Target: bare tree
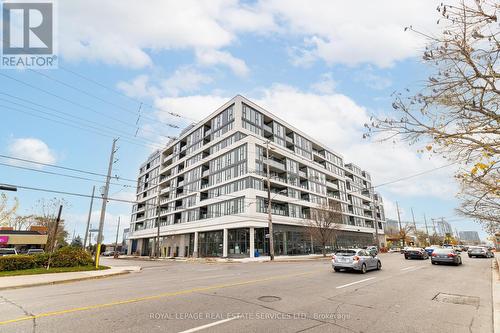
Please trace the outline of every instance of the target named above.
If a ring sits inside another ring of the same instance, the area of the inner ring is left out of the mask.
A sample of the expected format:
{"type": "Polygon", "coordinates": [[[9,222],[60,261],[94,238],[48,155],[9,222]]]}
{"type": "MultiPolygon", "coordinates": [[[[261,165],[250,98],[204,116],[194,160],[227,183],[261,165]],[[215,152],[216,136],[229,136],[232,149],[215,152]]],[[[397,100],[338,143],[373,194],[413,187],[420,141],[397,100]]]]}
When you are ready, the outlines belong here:
{"type": "Polygon", "coordinates": [[[497,81],[500,77],[499,67],[500,45],[497,12],[499,8],[498,2],[494,0],[477,0],[473,1],[462,1],[457,5],[442,4],[436,8],[440,17],[437,23],[443,26],[442,33],[436,36],[425,35],[410,27],[404,29],[426,36],[428,43],[423,54],[423,61],[434,68],[434,73],[427,80],[422,90],[416,94],[396,93],[394,97],[393,108],[396,115],[383,119],[372,119],[371,123],[365,125],[368,129],[365,136],[385,140],[394,140],[398,138],[409,143],[421,145],[419,152],[428,152],[441,155],[460,166],[456,178],[461,182],[464,189],[459,197],[464,201],[460,211],[465,216],[497,226],[500,207],[500,115],[499,111],[500,91],[497,81]]]}
{"type": "Polygon", "coordinates": [[[6,194],[2,193],[0,195],[0,226],[10,226],[11,219],[12,219],[16,212],[19,206],[18,198],[14,198],[14,204],[10,207],[9,208],[8,198],[6,194]]]}
{"type": "Polygon", "coordinates": [[[66,238],[68,237],[68,233],[65,229],[64,220],[61,220],[57,229],[57,234],[54,241],[53,237],[54,231],[56,224],[57,215],[58,211],[60,205],[67,207],[68,203],[64,199],[54,198],[49,199],[41,199],[36,202],[35,207],[35,213],[34,219],[37,225],[43,226],[47,228],[48,232],[48,237],[47,246],[50,246],[50,244],[54,244],[55,247],[60,246],[66,244],[66,238]]]}
{"type": "Polygon", "coordinates": [[[340,203],[333,200],[329,200],[328,203],[322,204],[315,208],[311,209],[310,216],[306,221],[307,228],[307,232],[312,238],[314,242],[320,244],[322,248],[322,252],[323,256],[326,256],[326,247],[332,243],[336,243],[336,237],[341,224],[342,224],[342,216],[340,203]]]}
{"type": "Polygon", "coordinates": [[[403,224],[398,232],[399,238],[404,246],[409,243],[410,239],[409,235],[414,231],[414,229],[413,225],[407,224],[403,224]]]}

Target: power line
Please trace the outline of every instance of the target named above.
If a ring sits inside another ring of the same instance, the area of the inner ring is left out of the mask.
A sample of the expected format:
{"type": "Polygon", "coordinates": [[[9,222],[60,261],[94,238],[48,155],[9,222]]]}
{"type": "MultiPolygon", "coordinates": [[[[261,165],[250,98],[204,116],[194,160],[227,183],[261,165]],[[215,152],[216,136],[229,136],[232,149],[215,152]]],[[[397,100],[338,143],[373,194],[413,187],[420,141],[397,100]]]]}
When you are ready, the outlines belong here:
{"type": "MultiPolygon", "coordinates": [[[[85,170],[68,167],[52,164],[40,162],[16,157],[0,154],[0,157],[8,159],[20,161],[39,165],[45,166],[62,169],[70,171],[78,172],[82,173],[87,174],[104,177],[107,177],[107,175],[100,173],[88,171],[85,170]]],[[[113,177],[118,180],[124,180],[128,181],[137,182],[137,180],[130,180],[126,178],[122,178],[118,176],[113,177]]]]}
{"type": "MultiPolygon", "coordinates": [[[[79,119],[79,120],[100,126],[114,132],[120,133],[121,136],[125,135],[135,140],[141,140],[148,141],[152,143],[157,144],[157,142],[145,138],[141,138],[133,137],[127,132],[119,130],[113,127],[104,125],[102,123],[74,115],[70,113],[59,110],[52,107],[47,106],[33,102],[29,100],[16,96],[4,92],[0,92],[0,95],[4,95],[17,100],[34,105],[43,109],[50,110],[57,113],[65,115],[71,118],[79,119]]],[[[50,113],[44,112],[32,107],[27,106],[7,99],[0,98],[0,100],[6,101],[6,102],[36,111],[47,114],[53,116],[55,116],[50,113]]],[[[83,126],[88,126],[87,124],[83,126]]]]}
{"type": "MultiPolygon", "coordinates": [[[[100,115],[135,129],[137,128],[137,125],[129,123],[118,118],[110,116],[104,113],[95,110],[90,107],[76,102],[72,100],[36,86],[32,84],[25,82],[3,73],[0,73],[0,75],[4,77],[39,91],[68,103],[69,103],[78,107],[100,115]]],[[[157,133],[153,131],[143,128],[143,130],[151,133],[156,135],[157,133]]],[[[173,137],[165,136],[171,138],[173,137]]]]}
{"type": "Polygon", "coordinates": [[[99,132],[106,133],[110,133],[115,136],[118,135],[123,138],[123,137],[128,138],[128,143],[131,140],[135,141],[140,142],[145,146],[149,145],[159,148],[157,149],[164,148],[154,141],[144,138],[140,138],[134,137],[130,135],[126,132],[104,125],[100,123],[85,119],[80,117],[74,116],[65,112],[50,108],[42,106],[40,107],[44,108],[51,109],[58,113],[66,115],[66,117],[57,115],[25,105],[1,98],[0,100],[28,109],[35,111],[36,113],[32,113],[23,109],[16,108],[11,106],[0,105],[0,107],[14,111],[16,111],[51,121],[55,121],[55,120],[42,117],[37,113],[44,114],[50,117],[61,119],[65,121],[70,122],[70,124],[78,124],[82,130],[81,126],[85,127],[90,128],[99,132]],[[97,125],[98,127],[92,125],[84,124],[75,120],[70,118],[77,119],[81,121],[92,123],[97,125]],[[107,128],[106,130],[101,128],[100,127],[107,128]]]}
{"type": "MultiPolygon", "coordinates": [[[[43,170],[20,166],[3,163],[0,162],[0,165],[24,170],[29,171],[47,174],[59,176],[76,179],[100,183],[106,182],[102,180],[98,180],[90,178],[78,176],[59,173],[43,170]]],[[[111,183],[109,184],[121,186],[123,187],[136,188],[136,187],[130,185],[126,185],[115,183],[111,183]]]]}
{"type": "MultiPolygon", "coordinates": [[[[28,70],[46,78],[62,85],[81,93],[85,95],[96,99],[104,103],[111,105],[124,111],[132,114],[137,115],[137,111],[132,111],[117,104],[105,99],[90,93],[89,92],[75,86],[53,77],[41,72],[37,71],[33,69],[28,69],[28,70]]],[[[161,123],[172,128],[179,129],[179,126],[146,116],[142,116],[153,121],[161,123]]]]}
{"type": "Polygon", "coordinates": [[[105,85],[99,82],[94,79],[87,77],[81,74],[69,69],[59,65],[59,68],[80,78],[84,80],[99,86],[109,91],[126,98],[137,103],[140,103],[154,110],[158,110],[166,113],[174,117],[181,118],[191,121],[198,122],[198,120],[176,113],[168,111],[164,109],[157,107],[133,97],[127,95],[123,93],[118,90],[105,85]]]}

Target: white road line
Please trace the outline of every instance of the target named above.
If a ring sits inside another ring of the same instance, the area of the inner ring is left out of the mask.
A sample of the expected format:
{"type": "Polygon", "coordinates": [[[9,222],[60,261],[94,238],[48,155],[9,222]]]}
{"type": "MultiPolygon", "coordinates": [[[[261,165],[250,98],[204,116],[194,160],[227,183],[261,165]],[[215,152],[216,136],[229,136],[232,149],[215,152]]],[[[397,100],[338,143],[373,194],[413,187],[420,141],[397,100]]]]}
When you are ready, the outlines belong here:
{"type": "Polygon", "coordinates": [[[405,271],[407,272],[412,272],[420,269],[424,267],[425,266],[419,266],[421,267],[416,267],[410,270],[405,271]]]}
{"type": "Polygon", "coordinates": [[[402,271],[410,269],[415,267],[416,266],[411,266],[409,267],[403,268],[401,269],[402,271]]]}
{"type": "Polygon", "coordinates": [[[372,278],[368,278],[354,282],[347,284],[335,287],[337,288],[335,289],[338,289],[350,286],[355,284],[364,282],[370,280],[375,279],[375,277],[370,277],[372,278]]]}
{"type": "Polygon", "coordinates": [[[235,319],[236,319],[240,318],[236,316],[237,317],[233,317],[222,320],[208,324],[192,328],[178,333],[190,333],[195,332],[211,327],[231,321],[235,319]]]}

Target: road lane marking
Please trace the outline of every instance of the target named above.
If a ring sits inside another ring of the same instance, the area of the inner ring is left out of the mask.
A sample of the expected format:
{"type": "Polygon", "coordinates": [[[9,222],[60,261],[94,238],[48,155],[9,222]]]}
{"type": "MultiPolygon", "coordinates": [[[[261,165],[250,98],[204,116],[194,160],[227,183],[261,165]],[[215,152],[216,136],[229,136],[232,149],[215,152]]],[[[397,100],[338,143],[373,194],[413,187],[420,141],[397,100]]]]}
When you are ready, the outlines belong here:
{"type": "Polygon", "coordinates": [[[340,289],[346,287],[356,284],[371,280],[377,278],[375,277],[371,277],[369,278],[368,278],[361,280],[346,284],[345,285],[337,286],[336,289],[340,289]]]}
{"type": "Polygon", "coordinates": [[[259,279],[249,280],[225,284],[194,288],[190,289],[164,293],[142,297],[130,299],[107,303],[98,304],[56,311],[47,312],[29,316],[20,317],[8,320],[0,321],[0,326],[13,323],[47,317],[91,310],[139,302],[143,301],[154,300],[162,298],[185,295],[194,293],[226,288],[246,285],[275,280],[279,280],[289,278],[314,274],[315,272],[308,271],[308,272],[297,273],[272,277],[259,279]]]}
{"type": "Polygon", "coordinates": [[[409,267],[403,268],[401,269],[402,271],[410,269],[415,267],[417,266],[411,266],[409,267]]]}
{"type": "Polygon", "coordinates": [[[418,267],[414,267],[414,268],[410,270],[406,270],[405,273],[408,272],[412,272],[418,270],[422,268],[424,268],[424,266],[420,266],[418,267]]]}
{"type": "Polygon", "coordinates": [[[225,323],[239,318],[239,317],[235,316],[237,317],[233,317],[222,320],[208,324],[189,329],[178,333],[190,333],[198,331],[211,327],[225,323]]]}

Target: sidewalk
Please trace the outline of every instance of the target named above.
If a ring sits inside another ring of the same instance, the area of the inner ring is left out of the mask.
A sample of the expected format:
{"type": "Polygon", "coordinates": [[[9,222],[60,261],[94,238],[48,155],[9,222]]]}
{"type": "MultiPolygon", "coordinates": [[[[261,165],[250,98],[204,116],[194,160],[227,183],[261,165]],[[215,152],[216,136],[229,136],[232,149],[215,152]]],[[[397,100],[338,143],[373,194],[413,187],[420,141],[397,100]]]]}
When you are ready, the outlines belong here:
{"type": "Polygon", "coordinates": [[[494,333],[500,333],[500,252],[495,253],[496,264],[493,268],[492,277],[492,289],[493,317],[494,333]]]}
{"type": "Polygon", "coordinates": [[[78,281],[90,279],[94,279],[118,275],[127,274],[131,272],[137,272],[141,270],[141,266],[120,266],[118,267],[112,267],[106,270],[73,272],[61,273],[37,274],[32,275],[0,277],[0,290],[5,289],[30,287],[33,286],[45,285],[61,283],[78,281]]]}

